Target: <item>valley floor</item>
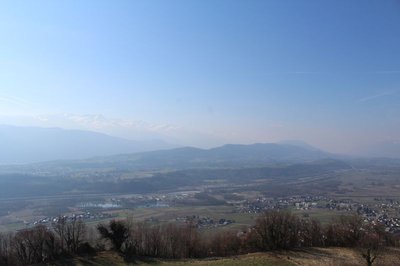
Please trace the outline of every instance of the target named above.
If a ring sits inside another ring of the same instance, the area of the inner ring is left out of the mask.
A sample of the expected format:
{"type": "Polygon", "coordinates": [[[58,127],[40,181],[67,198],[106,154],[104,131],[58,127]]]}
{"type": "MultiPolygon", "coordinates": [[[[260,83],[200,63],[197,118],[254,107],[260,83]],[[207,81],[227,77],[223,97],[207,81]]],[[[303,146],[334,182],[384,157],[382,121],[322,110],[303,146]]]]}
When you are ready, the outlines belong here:
{"type": "MultiPolygon", "coordinates": [[[[270,266],[312,265],[319,266],[328,266],[339,265],[343,266],[358,265],[367,265],[363,259],[359,250],[347,248],[310,248],[297,251],[285,251],[258,253],[254,253],[226,258],[213,258],[194,260],[177,260],[147,259],[139,259],[131,263],[124,262],[123,258],[114,252],[101,252],[92,257],[78,257],[73,259],[60,261],[56,263],[46,265],[63,266],[69,265],[82,266],[100,266],[105,265],[109,266],[137,265],[178,265],[225,266],[231,265],[238,266],[244,266],[251,265],[256,266],[261,265],[270,266]]],[[[400,248],[390,248],[380,254],[373,265],[383,265],[388,266],[393,265],[400,265],[400,248]]]]}

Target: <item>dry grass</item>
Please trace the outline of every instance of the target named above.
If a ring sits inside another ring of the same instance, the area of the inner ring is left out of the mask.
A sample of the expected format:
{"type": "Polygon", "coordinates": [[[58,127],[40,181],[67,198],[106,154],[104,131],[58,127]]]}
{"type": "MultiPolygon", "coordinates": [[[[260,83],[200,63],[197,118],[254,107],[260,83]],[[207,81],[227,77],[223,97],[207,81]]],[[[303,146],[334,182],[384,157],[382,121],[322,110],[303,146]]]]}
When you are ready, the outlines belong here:
{"type": "MultiPolygon", "coordinates": [[[[334,266],[338,265],[342,266],[359,265],[366,265],[366,261],[362,257],[361,250],[346,248],[312,248],[299,251],[295,251],[275,252],[280,258],[289,260],[290,261],[297,265],[324,266],[334,266]]],[[[394,265],[400,265],[400,249],[389,249],[381,252],[374,265],[383,265],[387,266],[394,265]]]]}
{"type": "MultiPolygon", "coordinates": [[[[259,266],[263,265],[267,266],[271,265],[278,266],[306,265],[315,266],[334,266],[367,265],[363,259],[359,250],[346,248],[311,248],[297,251],[285,251],[258,253],[254,253],[226,258],[212,258],[196,260],[172,260],[150,259],[139,259],[133,262],[128,263],[124,261],[122,257],[113,252],[101,252],[93,257],[80,257],[47,265],[67,266],[65,265],[86,266],[100,266],[147,265],[176,265],[180,266],[184,265],[203,266],[226,266],[230,265],[237,266],[259,266]]],[[[374,265],[379,266],[391,266],[400,265],[400,249],[391,248],[384,251],[377,259],[374,265]]]]}

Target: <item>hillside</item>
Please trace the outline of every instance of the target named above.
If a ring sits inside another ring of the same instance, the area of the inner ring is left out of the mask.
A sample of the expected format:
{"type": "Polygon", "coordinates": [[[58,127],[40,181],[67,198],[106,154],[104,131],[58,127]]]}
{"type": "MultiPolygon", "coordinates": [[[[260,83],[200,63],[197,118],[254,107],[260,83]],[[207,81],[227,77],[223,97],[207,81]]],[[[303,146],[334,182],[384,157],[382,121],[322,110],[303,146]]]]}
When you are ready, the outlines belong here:
{"type": "MultiPolygon", "coordinates": [[[[332,265],[351,266],[349,265],[359,266],[366,265],[361,256],[359,250],[347,248],[312,248],[296,251],[286,251],[259,253],[250,253],[250,254],[224,258],[212,258],[197,260],[166,260],[146,258],[140,258],[131,262],[125,262],[121,256],[113,252],[104,252],[92,257],[79,257],[54,263],[51,265],[64,266],[68,265],[81,266],[85,266],[89,265],[93,266],[110,265],[173,265],[226,266],[230,265],[239,266],[280,266],[303,265],[325,266],[332,265]]],[[[375,265],[386,265],[384,266],[398,265],[400,258],[400,249],[388,249],[377,258],[375,265]]]]}
{"type": "Polygon", "coordinates": [[[167,148],[172,148],[173,146],[160,141],[134,141],[90,131],[76,130],[68,130],[57,128],[23,127],[10,126],[0,125],[0,164],[19,164],[54,160],[81,159],[97,156],[104,156],[125,153],[131,153],[162,149],[167,148]]]}
{"type": "Polygon", "coordinates": [[[187,147],[138,153],[99,157],[84,160],[66,161],[61,161],[39,164],[40,168],[62,167],[78,169],[89,168],[111,168],[125,170],[153,170],[174,169],[207,168],[227,168],[250,167],[259,167],[268,165],[309,162],[322,159],[331,158],[339,158],[339,156],[316,149],[311,149],[287,144],[265,143],[247,145],[231,144],[209,149],[203,149],[191,147],[187,147]]]}

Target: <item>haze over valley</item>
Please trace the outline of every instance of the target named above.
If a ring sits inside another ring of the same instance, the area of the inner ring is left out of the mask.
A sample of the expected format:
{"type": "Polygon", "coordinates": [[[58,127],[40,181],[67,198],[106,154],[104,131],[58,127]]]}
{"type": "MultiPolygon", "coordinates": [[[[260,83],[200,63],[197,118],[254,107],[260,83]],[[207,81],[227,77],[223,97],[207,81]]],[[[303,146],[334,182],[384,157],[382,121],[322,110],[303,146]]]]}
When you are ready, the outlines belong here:
{"type": "Polygon", "coordinates": [[[153,0],[17,1],[0,1],[0,266],[81,265],[291,265],[399,265],[400,257],[400,1],[234,0],[211,1],[153,0]]]}

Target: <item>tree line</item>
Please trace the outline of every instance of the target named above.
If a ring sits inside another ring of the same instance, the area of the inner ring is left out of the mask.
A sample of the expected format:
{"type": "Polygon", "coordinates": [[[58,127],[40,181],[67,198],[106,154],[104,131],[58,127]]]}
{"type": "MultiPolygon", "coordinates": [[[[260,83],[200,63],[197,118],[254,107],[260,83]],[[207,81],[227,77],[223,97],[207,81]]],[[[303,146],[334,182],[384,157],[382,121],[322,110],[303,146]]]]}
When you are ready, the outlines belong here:
{"type": "Polygon", "coordinates": [[[215,232],[197,229],[194,224],[181,225],[174,223],[162,224],[134,223],[131,219],[121,220],[112,220],[104,224],[99,224],[94,232],[88,229],[84,222],[76,218],[70,219],[62,217],[50,226],[40,225],[13,233],[6,233],[0,234],[0,265],[28,265],[54,261],[65,258],[81,255],[93,255],[97,252],[111,249],[121,254],[127,260],[143,257],[165,258],[172,259],[214,257],[228,256],[260,251],[287,250],[310,247],[327,247],[334,246],[363,248],[363,255],[368,265],[372,265],[379,247],[398,245],[398,240],[393,235],[388,233],[379,225],[365,224],[361,216],[343,216],[323,227],[317,220],[309,219],[303,219],[289,212],[273,210],[263,213],[257,219],[254,226],[240,232],[226,230],[215,232]]]}

